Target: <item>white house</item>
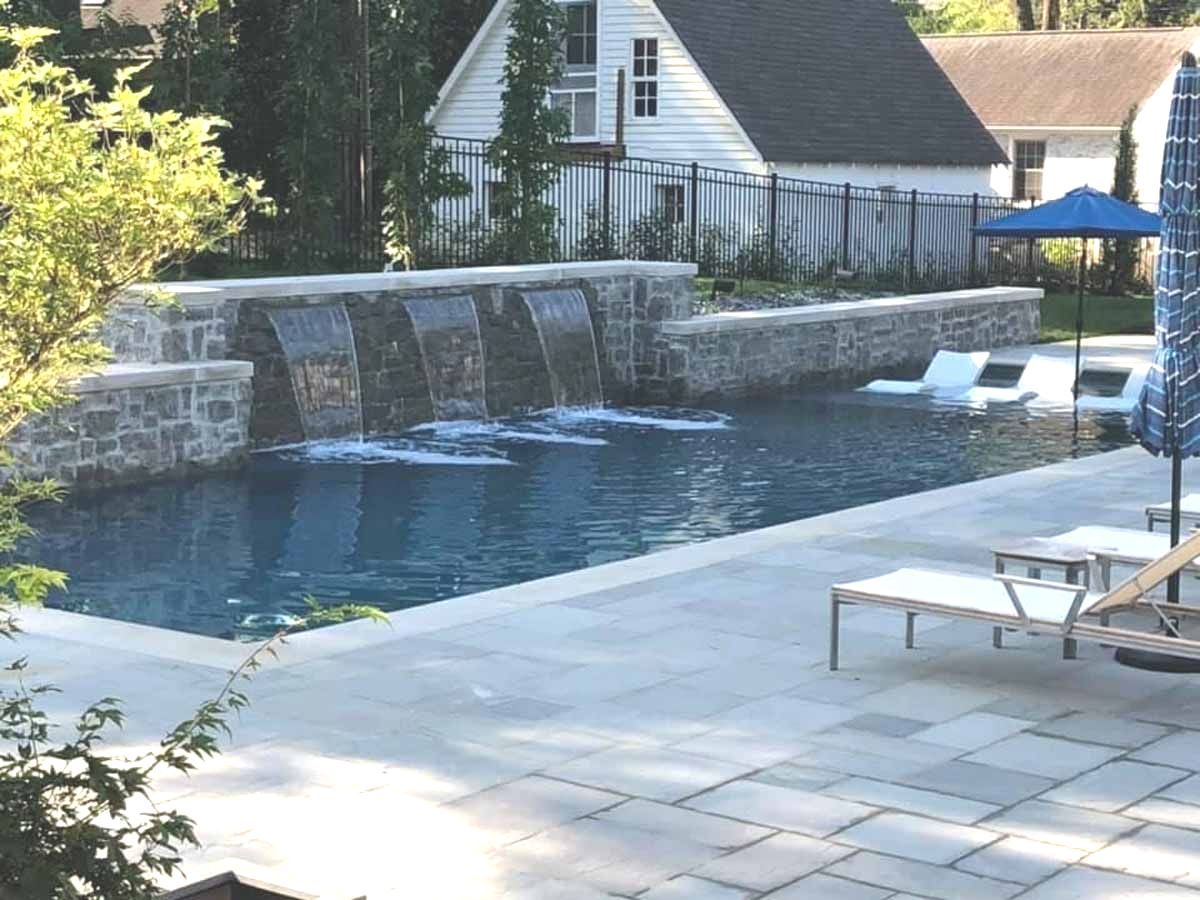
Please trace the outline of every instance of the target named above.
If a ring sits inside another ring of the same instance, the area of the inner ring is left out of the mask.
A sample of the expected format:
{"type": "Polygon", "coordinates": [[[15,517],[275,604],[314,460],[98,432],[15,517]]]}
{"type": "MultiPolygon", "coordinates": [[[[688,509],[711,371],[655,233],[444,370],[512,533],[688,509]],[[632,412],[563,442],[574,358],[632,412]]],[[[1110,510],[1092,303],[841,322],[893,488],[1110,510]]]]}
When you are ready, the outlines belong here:
{"type": "Polygon", "coordinates": [[[994,192],[1017,199],[1053,199],[1084,183],[1108,191],[1113,181],[1117,137],[1123,121],[1135,109],[1134,136],[1138,146],[1137,188],[1140,202],[1157,203],[1160,173],[1174,75],[1183,53],[1199,49],[1200,28],[1160,29],[1029,32],[926,37],[923,42],[1012,160],[1012,166],[996,166],[991,176],[994,192]]]}
{"type": "MultiPolygon", "coordinates": [[[[921,44],[890,0],[562,0],[570,30],[564,48],[568,70],[550,100],[571,112],[574,144],[601,153],[824,181],[889,188],[962,193],[989,192],[991,167],[1008,159],[921,44]]],[[[443,87],[431,120],[439,134],[488,140],[497,133],[509,1],[500,0],[443,87]]]]}

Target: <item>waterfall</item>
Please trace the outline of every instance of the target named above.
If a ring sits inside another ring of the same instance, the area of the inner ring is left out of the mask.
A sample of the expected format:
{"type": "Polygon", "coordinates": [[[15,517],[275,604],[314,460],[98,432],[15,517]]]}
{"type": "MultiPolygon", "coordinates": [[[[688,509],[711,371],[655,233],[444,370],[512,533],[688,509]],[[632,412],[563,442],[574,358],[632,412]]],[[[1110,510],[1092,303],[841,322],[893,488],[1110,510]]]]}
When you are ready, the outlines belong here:
{"type": "Polygon", "coordinates": [[[343,303],[268,309],[268,315],[285,353],[306,439],[310,441],[348,438],[361,439],[364,430],[358,367],[354,338],[348,314],[343,303]]]}
{"type": "Polygon", "coordinates": [[[413,323],[428,383],[435,416],[438,421],[480,420],[488,418],[484,351],[479,320],[474,301],[469,295],[439,298],[421,298],[404,300],[404,304],[413,323]]]}
{"type": "Polygon", "coordinates": [[[542,347],[556,407],[602,407],[603,402],[598,355],[592,322],[585,297],[580,289],[557,289],[551,290],[522,292],[522,296],[532,316],[542,347]]]}

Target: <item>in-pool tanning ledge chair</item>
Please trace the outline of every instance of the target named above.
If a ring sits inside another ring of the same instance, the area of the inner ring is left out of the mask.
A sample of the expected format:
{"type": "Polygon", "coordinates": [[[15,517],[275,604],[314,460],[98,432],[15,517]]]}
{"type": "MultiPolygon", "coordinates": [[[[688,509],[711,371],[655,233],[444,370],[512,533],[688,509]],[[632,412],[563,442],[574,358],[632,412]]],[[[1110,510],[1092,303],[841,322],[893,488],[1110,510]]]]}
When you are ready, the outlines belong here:
{"type": "Polygon", "coordinates": [[[1182,637],[1176,622],[1185,618],[1200,618],[1200,608],[1181,604],[1166,604],[1149,595],[1153,589],[1200,557],[1200,530],[1107,593],[1092,593],[1086,586],[1038,580],[1002,574],[989,577],[907,568],[869,579],[834,586],[831,591],[830,669],[839,669],[839,618],[842,605],[864,605],[895,609],[906,613],[906,648],[914,647],[914,621],[918,614],[986,622],[993,626],[994,643],[999,646],[1003,628],[1059,636],[1067,643],[1082,640],[1200,660],[1200,641],[1182,637]],[[1115,613],[1151,610],[1162,630],[1142,631],[1111,626],[1110,617],[1115,613]]]}
{"type": "Polygon", "coordinates": [[[972,387],[978,382],[990,356],[988,352],[963,353],[939,350],[927,368],[922,379],[918,381],[874,380],[858,390],[866,392],[899,395],[925,394],[939,391],[960,391],[972,387]]]}

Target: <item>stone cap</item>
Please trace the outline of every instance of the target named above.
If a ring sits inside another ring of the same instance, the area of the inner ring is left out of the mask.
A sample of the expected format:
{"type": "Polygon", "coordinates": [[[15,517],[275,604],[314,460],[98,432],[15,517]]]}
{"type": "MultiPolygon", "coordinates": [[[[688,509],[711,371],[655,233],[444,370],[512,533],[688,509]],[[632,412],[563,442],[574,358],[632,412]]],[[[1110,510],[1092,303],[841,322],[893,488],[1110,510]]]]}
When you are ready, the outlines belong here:
{"type": "Polygon", "coordinates": [[[567,281],[586,278],[631,276],[652,277],[695,277],[699,267],[692,263],[653,262],[615,260],[609,261],[448,269],[410,272],[368,273],[176,282],[134,285],[130,290],[125,302],[140,303],[153,290],[164,292],[186,306],[214,305],[227,301],[263,298],[466,287],[482,285],[524,284],[567,281]]]}
{"type": "Polygon", "coordinates": [[[778,309],[730,312],[662,323],[661,330],[663,334],[685,336],[737,331],[771,330],[790,325],[803,325],[904,313],[919,313],[954,308],[1007,303],[1025,303],[1043,298],[1045,292],[1040,288],[995,287],[987,288],[900,296],[778,309]]]}
{"type": "Polygon", "coordinates": [[[181,363],[117,363],[108,365],[96,373],[82,376],[73,388],[75,393],[90,393],[137,388],[160,387],[251,379],[254,371],[253,363],[246,361],[205,361],[181,363]]]}

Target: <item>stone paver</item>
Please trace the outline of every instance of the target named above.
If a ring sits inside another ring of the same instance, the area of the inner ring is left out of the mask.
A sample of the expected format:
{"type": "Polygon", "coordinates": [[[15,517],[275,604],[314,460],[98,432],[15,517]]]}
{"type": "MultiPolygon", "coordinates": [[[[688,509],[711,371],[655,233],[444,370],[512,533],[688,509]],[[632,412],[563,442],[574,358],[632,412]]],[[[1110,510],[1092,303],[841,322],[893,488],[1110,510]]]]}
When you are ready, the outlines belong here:
{"type": "Polygon", "coordinates": [[[449,806],[463,816],[477,829],[490,835],[496,843],[509,843],[551,827],[615,805],[625,800],[619,795],[537,777],[529,777],[495,787],[455,802],[449,806]]]}
{"type": "Polygon", "coordinates": [[[965,757],[964,760],[1056,779],[1065,779],[1099,766],[1121,752],[1113,748],[1086,744],[1029,734],[1021,734],[1001,741],[965,757]]]}
{"type": "Polygon", "coordinates": [[[664,748],[624,746],[596,753],[547,770],[547,774],[557,778],[629,795],[668,802],[674,802],[730,780],[747,772],[749,768],[664,748]]]}
{"type": "Polygon", "coordinates": [[[1200,893],[1184,887],[1116,873],[1080,867],[1070,869],[1052,878],[1023,895],[1022,900],[1079,900],[1083,898],[1118,898],[1122,900],[1200,900],[1200,893]]]}
{"type": "Polygon", "coordinates": [[[794,881],[846,856],[854,851],[850,848],[804,836],[783,833],[714,860],[695,870],[694,874],[721,882],[766,891],[794,881]]]}
{"type": "Polygon", "coordinates": [[[913,735],[914,739],[935,744],[942,744],[966,751],[975,750],[993,743],[1029,728],[1034,723],[1026,720],[983,712],[974,712],[928,728],[913,735]]]}
{"type": "Polygon", "coordinates": [[[1057,803],[1084,807],[1106,812],[1115,812],[1152,794],[1167,786],[1184,778],[1187,773],[1181,770],[1130,761],[1119,760],[1107,764],[1069,781],[1057,788],[1042,795],[1042,799],[1057,803]]]}
{"type": "Polygon", "coordinates": [[[639,900],[745,900],[753,895],[753,891],[720,884],[688,875],[682,875],[653,888],[640,896],[639,900]]]}
{"type": "Polygon", "coordinates": [[[958,687],[930,681],[913,681],[908,683],[870,695],[859,703],[860,709],[934,723],[947,721],[1000,699],[996,693],[984,689],[958,687]]]}
{"type": "Polygon", "coordinates": [[[763,839],[773,832],[769,829],[718,816],[710,815],[671,805],[636,799],[592,815],[598,820],[653,833],[687,835],[690,840],[722,850],[732,850],[763,839]]]}
{"type": "Polygon", "coordinates": [[[1152,797],[1124,810],[1123,814],[1133,818],[1200,831],[1200,806],[1187,803],[1179,803],[1158,797],[1152,797]]]}
{"type": "Polygon", "coordinates": [[[907,737],[928,727],[928,723],[918,720],[886,715],[877,713],[868,713],[857,717],[845,723],[845,728],[891,737],[907,737]]]}
{"type": "Polygon", "coordinates": [[[870,805],[895,809],[964,824],[973,824],[998,811],[999,806],[900,785],[863,778],[851,778],[829,786],[823,792],[829,795],[870,805]]]}
{"type": "Polygon", "coordinates": [[[1034,884],[1047,878],[1083,857],[1086,851],[1040,842],[1018,837],[1007,837],[974,853],[955,864],[956,868],[967,872],[1000,880],[1034,884]]]}
{"type": "Polygon", "coordinates": [[[884,812],[837,834],[836,840],[865,849],[921,861],[945,865],[995,841],[998,836],[993,832],[905,813],[884,812]]]}
{"type": "Polygon", "coordinates": [[[1200,775],[1194,775],[1166,789],[1162,793],[1163,797],[1179,802],[1200,805],[1200,775]]]}
{"type": "Polygon", "coordinates": [[[814,874],[766,895],[771,900],[884,900],[895,896],[890,888],[879,888],[822,874],[814,874]]]}
{"type": "Polygon", "coordinates": [[[688,801],[686,805],[695,809],[767,826],[789,830],[816,837],[824,837],[872,814],[876,808],[865,805],[807,792],[751,781],[738,781],[688,801]]]}
{"type": "Polygon", "coordinates": [[[1028,800],[983,823],[989,829],[1042,842],[1089,851],[1098,850],[1122,834],[1139,827],[1142,823],[1124,817],[1073,807],[1069,807],[1037,800],[1028,800]]]}
{"type": "Polygon", "coordinates": [[[1039,723],[1034,730],[1043,734],[1132,749],[1145,745],[1162,737],[1167,733],[1167,729],[1160,726],[1116,717],[1085,713],[1073,713],[1063,717],[1039,723]]]}
{"type": "Polygon", "coordinates": [[[905,783],[917,787],[1006,806],[1040,793],[1052,787],[1056,783],[1052,779],[996,767],[961,761],[952,761],[941,765],[930,767],[908,777],[900,779],[905,783]]]}
{"type": "Polygon", "coordinates": [[[1200,731],[1185,731],[1171,735],[1144,747],[1132,754],[1133,759],[1186,769],[1194,767],[1200,756],[1200,731]]]}
{"type": "Polygon", "coordinates": [[[943,900],[1005,900],[1024,890],[1023,886],[960,872],[944,867],[872,853],[863,851],[827,868],[824,873],[864,883],[943,900]]]}
{"type": "Polygon", "coordinates": [[[1118,870],[1130,874],[1183,883],[1193,887],[1200,887],[1200,855],[1196,852],[1200,843],[1200,833],[1161,825],[1148,825],[1137,833],[1123,838],[1087,857],[1085,863],[1098,868],[1118,870]]]}

